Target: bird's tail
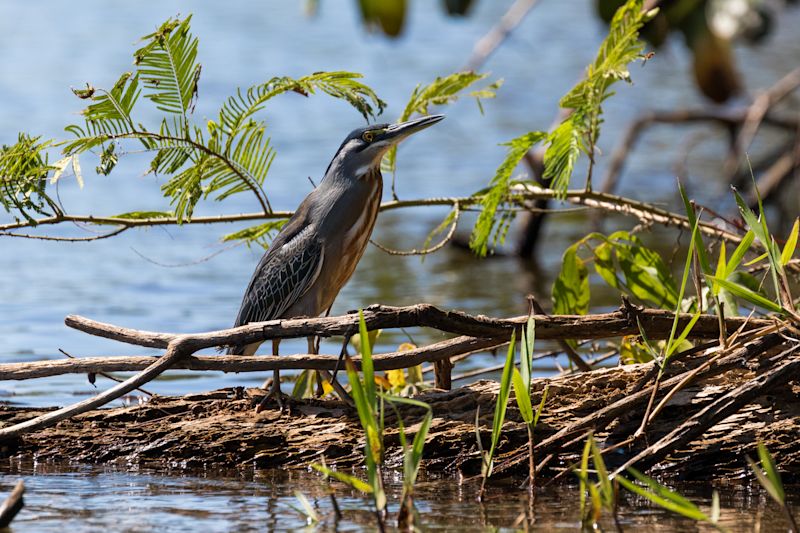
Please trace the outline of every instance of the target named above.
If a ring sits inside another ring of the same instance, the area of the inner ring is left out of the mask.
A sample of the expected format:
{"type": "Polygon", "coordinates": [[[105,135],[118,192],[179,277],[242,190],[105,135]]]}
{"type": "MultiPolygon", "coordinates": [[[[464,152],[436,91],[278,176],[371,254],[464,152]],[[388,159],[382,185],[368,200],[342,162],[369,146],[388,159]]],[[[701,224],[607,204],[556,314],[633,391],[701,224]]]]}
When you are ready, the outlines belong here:
{"type": "Polygon", "coordinates": [[[218,348],[219,352],[223,352],[227,355],[241,355],[250,356],[254,355],[256,351],[261,343],[255,343],[251,344],[230,345],[218,348]]]}

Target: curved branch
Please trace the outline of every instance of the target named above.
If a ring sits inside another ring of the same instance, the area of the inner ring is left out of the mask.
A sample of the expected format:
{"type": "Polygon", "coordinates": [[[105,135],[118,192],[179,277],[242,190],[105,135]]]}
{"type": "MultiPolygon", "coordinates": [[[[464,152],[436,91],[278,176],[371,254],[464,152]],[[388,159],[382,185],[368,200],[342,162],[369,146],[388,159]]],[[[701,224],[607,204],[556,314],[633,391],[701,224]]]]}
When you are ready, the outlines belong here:
{"type": "MultiPolygon", "coordinates": [[[[174,334],[143,331],[111,325],[74,315],[67,316],[64,324],[80,331],[130,344],[159,348],[165,348],[177,338],[182,338],[193,351],[218,346],[248,344],[272,339],[295,338],[314,336],[327,337],[342,335],[352,335],[358,332],[359,317],[354,313],[345,316],[278,320],[250,324],[236,328],[196,334],[174,334]]],[[[372,305],[364,310],[364,320],[369,330],[393,328],[428,327],[449,333],[474,337],[507,339],[527,323],[528,315],[508,318],[494,318],[481,315],[471,315],[457,311],[444,311],[428,303],[404,307],[372,305]]],[[[668,338],[673,325],[674,316],[673,312],[651,309],[636,309],[636,316],[631,316],[630,311],[624,307],[615,312],[590,315],[534,315],[537,339],[546,340],[562,339],[605,338],[639,333],[639,322],[651,340],[668,338]]],[[[692,338],[719,338],[719,321],[716,315],[701,315],[692,330],[692,338]]],[[[747,329],[767,328],[774,324],[771,320],[736,317],[726,319],[726,330],[732,332],[743,326],[747,329]]],[[[679,328],[685,327],[694,316],[689,313],[682,313],[679,318],[679,328]]]]}
{"type": "Polygon", "coordinates": [[[128,393],[150,381],[172,366],[178,360],[187,355],[186,347],[178,340],[168,348],[165,354],[140,373],[93,397],[24,422],[0,429],[0,442],[15,438],[25,433],[53,426],[60,421],[101,406],[128,393]]]}
{"type": "Polygon", "coordinates": [[[229,158],[188,137],[180,137],[144,131],[132,130],[134,131],[118,134],[112,134],[106,133],[94,136],[97,138],[103,138],[109,141],[123,139],[138,139],[145,138],[152,139],[156,141],[169,141],[188,145],[210,156],[218,159],[248,186],[254,194],[262,207],[264,215],[272,212],[271,206],[262,189],[254,179],[235,165],[229,158]]]}
{"type": "MultiPolygon", "coordinates": [[[[461,212],[458,202],[456,202],[453,207],[454,213],[454,217],[448,232],[442,240],[432,247],[424,248],[420,250],[416,249],[405,251],[396,250],[388,248],[374,240],[370,239],[369,242],[384,252],[390,255],[403,256],[426,255],[433,253],[443,248],[447,243],[451,241],[457,228],[461,212]]],[[[438,228],[433,231],[437,232],[438,228]]]]}
{"type": "MultiPolygon", "coordinates": [[[[685,216],[639,201],[616,195],[579,189],[566,191],[565,202],[634,217],[642,221],[677,227],[686,230],[691,230],[691,226],[685,216]]],[[[180,223],[176,217],[163,217],[136,219],[128,219],[117,217],[104,217],[65,215],[41,218],[31,222],[18,222],[0,225],[0,236],[8,230],[45,225],[54,225],[65,222],[78,222],[136,227],[144,227],[160,225],[176,225],[180,223]]],[[[410,200],[385,201],[380,207],[381,212],[414,207],[445,206],[460,206],[462,210],[480,204],[483,199],[483,194],[465,197],[439,197],[410,200]]],[[[288,211],[274,211],[267,213],[249,213],[197,217],[181,222],[185,224],[208,224],[277,219],[290,217],[294,212],[288,211]]],[[[509,202],[524,207],[529,200],[559,199],[561,194],[551,189],[540,188],[529,184],[521,184],[514,187],[509,202]]],[[[701,221],[698,227],[704,234],[736,243],[741,242],[741,236],[733,232],[722,229],[710,223],[701,221]]],[[[760,246],[757,242],[752,246],[760,246]]]]}

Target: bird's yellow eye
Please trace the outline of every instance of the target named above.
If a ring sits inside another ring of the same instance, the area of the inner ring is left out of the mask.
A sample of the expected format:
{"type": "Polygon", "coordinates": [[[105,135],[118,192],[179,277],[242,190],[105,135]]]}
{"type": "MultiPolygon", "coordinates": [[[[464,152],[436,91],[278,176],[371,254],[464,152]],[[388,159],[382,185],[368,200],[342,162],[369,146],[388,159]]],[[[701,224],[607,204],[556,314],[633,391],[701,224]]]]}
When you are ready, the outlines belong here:
{"type": "Polygon", "coordinates": [[[371,143],[374,139],[374,135],[372,131],[367,131],[363,133],[362,138],[365,142],[371,143]]]}

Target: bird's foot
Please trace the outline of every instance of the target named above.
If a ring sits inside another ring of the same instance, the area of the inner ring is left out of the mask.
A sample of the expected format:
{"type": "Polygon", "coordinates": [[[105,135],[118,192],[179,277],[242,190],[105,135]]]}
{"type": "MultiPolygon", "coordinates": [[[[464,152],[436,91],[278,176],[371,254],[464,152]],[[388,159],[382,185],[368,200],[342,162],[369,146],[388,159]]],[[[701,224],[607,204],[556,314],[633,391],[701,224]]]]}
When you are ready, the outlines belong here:
{"type": "Polygon", "coordinates": [[[265,410],[270,400],[274,400],[282,414],[284,413],[291,414],[292,397],[281,392],[279,385],[277,386],[273,385],[265,396],[259,402],[255,409],[255,413],[257,414],[265,410]]]}

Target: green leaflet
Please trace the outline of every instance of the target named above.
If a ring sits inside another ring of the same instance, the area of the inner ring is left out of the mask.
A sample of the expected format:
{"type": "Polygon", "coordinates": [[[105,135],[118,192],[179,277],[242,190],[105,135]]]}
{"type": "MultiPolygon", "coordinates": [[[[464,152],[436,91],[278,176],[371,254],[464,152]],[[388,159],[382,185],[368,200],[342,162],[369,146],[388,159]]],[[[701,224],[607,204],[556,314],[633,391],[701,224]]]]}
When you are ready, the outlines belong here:
{"type": "Polygon", "coordinates": [[[53,204],[46,192],[48,172],[56,168],[48,164],[47,149],[53,145],[52,141],[30,136],[20,132],[17,142],[10,146],[0,146],[0,204],[8,212],[20,215],[30,222],[34,221],[31,214],[47,214],[47,207],[53,204]]]}
{"type": "Polygon", "coordinates": [[[183,19],[169,19],[161,25],[157,31],[142,38],[147,43],[135,53],[135,63],[147,92],[145,96],[155,103],[158,110],[186,117],[192,110],[194,100],[197,95],[197,88],[201,67],[197,61],[198,39],[190,33],[191,14],[183,19]]]}
{"type": "Polygon", "coordinates": [[[513,172],[526,153],[530,150],[532,146],[546,137],[544,132],[535,131],[527,133],[504,144],[509,147],[507,155],[503,162],[498,168],[490,183],[488,191],[484,194],[481,204],[482,209],[475,224],[470,240],[470,247],[478,256],[484,256],[488,253],[490,239],[496,244],[498,240],[502,241],[511,221],[510,216],[503,216],[498,221],[496,214],[501,204],[506,201],[511,185],[511,177],[513,172]]]}
{"type": "Polygon", "coordinates": [[[222,239],[223,242],[234,241],[240,240],[245,242],[249,245],[255,243],[266,249],[270,241],[269,237],[281,229],[288,219],[279,219],[270,221],[243,229],[236,232],[225,235],[222,239]]]}
{"type": "MultiPolygon", "coordinates": [[[[476,83],[487,78],[489,74],[481,74],[470,71],[464,71],[437,78],[427,86],[417,85],[413,91],[406,106],[397,121],[401,122],[406,121],[416,114],[427,115],[431,106],[438,106],[450,104],[465,96],[465,91],[476,83]]],[[[494,82],[482,88],[467,92],[466,96],[474,98],[482,113],[482,100],[495,98],[497,90],[501,87],[503,79],[494,82]]],[[[395,192],[395,179],[397,146],[392,146],[385,155],[381,165],[382,171],[392,173],[392,192],[395,192]]]]}
{"type": "Polygon", "coordinates": [[[561,100],[559,106],[572,112],[547,136],[547,147],[544,157],[544,178],[551,180],[551,188],[564,195],[568,187],[575,163],[581,151],[591,156],[599,133],[603,103],[612,93],[610,87],[619,80],[630,82],[628,64],[643,57],[644,44],[639,38],[639,31],[643,24],[655,15],[655,11],[642,12],[642,0],[630,0],[617,10],[610,24],[609,32],[600,47],[594,62],[587,67],[584,79],[577,83],[561,100]]]}
{"type": "Polygon", "coordinates": [[[553,312],[558,315],[567,314],[575,314],[582,315],[588,313],[590,294],[588,270],[584,262],[577,254],[577,250],[580,243],[576,243],[568,248],[564,253],[562,259],[562,267],[552,287],[553,312]]]}
{"type": "Polygon", "coordinates": [[[756,305],[776,313],[784,313],[783,307],[757,292],[740,284],[724,279],[708,276],[712,281],[731,293],[736,296],[756,305]]]}

